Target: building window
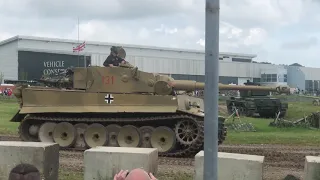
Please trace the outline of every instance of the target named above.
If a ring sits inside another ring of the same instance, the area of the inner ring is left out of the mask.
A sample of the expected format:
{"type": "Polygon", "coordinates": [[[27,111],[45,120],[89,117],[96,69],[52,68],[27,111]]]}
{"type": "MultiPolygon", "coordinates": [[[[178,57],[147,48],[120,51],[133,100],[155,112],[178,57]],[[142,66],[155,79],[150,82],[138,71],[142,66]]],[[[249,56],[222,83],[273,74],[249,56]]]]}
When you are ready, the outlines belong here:
{"type": "Polygon", "coordinates": [[[277,82],[277,74],[261,74],[261,82],[277,82]]]}
{"type": "Polygon", "coordinates": [[[281,74],[279,75],[278,76],[278,82],[287,82],[287,74],[282,74],[284,75],[281,74]]]}
{"type": "Polygon", "coordinates": [[[253,82],[260,82],[261,80],[261,78],[253,78],[253,82]]]}
{"type": "Polygon", "coordinates": [[[314,89],[313,85],[313,81],[311,80],[305,80],[305,90],[308,92],[312,92],[314,89]]]}
{"type": "Polygon", "coordinates": [[[305,83],[305,90],[309,92],[313,92],[318,90],[320,87],[319,88],[320,84],[320,81],[318,80],[306,80],[305,83]]]}
{"type": "Polygon", "coordinates": [[[261,77],[261,82],[266,82],[267,80],[266,81],[267,77],[266,79],[266,74],[262,74],[261,77]]]}
{"type": "Polygon", "coordinates": [[[317,90],[319,89],[319,81],[318,80],[314,80],[314,89],[317,90]]]}
{"type": "Polygon", "coordinates": [[[232,58],[232,61],[237,62],[250,62],[253,60],[251,59],[237,58],[232,58]]]}
{"type": "Polygon", "coordinates": [[[284,74],[284,82],[287,82],[287,74],[284,74]]]}
{"type": "Polygon", "coordinates": [[[277,74],[271,74],[271,82],[277,82],[277,74]]]}

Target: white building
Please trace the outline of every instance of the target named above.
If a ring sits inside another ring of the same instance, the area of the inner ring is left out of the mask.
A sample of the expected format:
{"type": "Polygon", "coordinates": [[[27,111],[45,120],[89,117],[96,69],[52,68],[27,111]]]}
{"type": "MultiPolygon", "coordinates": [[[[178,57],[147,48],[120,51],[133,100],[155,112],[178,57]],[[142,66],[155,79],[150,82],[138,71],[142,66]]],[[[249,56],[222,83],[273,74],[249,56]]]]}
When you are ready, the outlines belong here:
{"type": "MultiPolygon", "coordinates": [[[[86,49],[79,54],[73,52],[73,47],[77,46],[79,41],[62,39],[31,37],[27,36],[17,36],[0,42],[0,70],[4,75],[4,79],[19,80],[40,78],[41,75],[58,71],[66,68],[70,66],[85,66],[89,64],[102,66],[103,62],[109,54],[111,45],[121,45],[125,48],[127,55],[126,60],[138,67],[143,71],[167,74],[171,74],[174,79],[187,79],[200,81],[204,82],[204,62],[205,56],[204,51],[166,48],[120,44],[116,44],[97,42],[86,42],[86,49]]],[[[229,83],[242,84],[248,80],[255,81],[261,81],[266,84],[287,84],[304,89],[317,89],[320,84],[313,80],[320,80],[320,71],[314,68],[282,66],[269,64],[254,63],[252,60],[257,55],[246,54],[224,53],[220,52],[220,70],[219,74],[221,83],[229,83]]]]}

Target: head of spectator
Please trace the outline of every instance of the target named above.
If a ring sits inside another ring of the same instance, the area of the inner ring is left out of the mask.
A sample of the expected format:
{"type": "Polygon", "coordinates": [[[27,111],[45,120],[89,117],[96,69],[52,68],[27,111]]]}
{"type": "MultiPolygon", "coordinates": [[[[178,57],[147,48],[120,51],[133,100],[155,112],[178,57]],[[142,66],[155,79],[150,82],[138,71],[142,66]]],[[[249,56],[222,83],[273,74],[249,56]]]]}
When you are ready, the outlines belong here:
{"type": "Polygon", "coordinates": [[[128,173],[128,170],[124,171],[122,170],[117,174],[115,175],[114,180],[157,180],[153,175],[152,173],[148,173],[142,169],[137,168],[132,170],[128,173]]]}

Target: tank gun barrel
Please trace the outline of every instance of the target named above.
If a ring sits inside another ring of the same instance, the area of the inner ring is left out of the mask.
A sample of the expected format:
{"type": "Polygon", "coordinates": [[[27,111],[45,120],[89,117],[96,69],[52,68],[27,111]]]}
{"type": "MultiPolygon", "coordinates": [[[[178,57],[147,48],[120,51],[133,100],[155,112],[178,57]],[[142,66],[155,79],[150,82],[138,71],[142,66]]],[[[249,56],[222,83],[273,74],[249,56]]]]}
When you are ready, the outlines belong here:
{"type": "Polygon", "coordinates": [[[195,81],[185,80],[175,80],[170,82],[171,87],[172,87],[176,90],[195,91],[193,90],[204,90],[205,84],[205,83],[195,81]]]}
{"type": "MultiPolygon", "coordinates": [[[[285,86],[272,87],[264,86],[259,86],[249,85],[245,86],[237,85],[231,85],[223,84],[219,83],[219,90],[247,90],[264,91],[277,92],[282,93],[286,93],[290,92],[289,88],[285,86]]],[[[176,90],[192,91],[197,90],[204,90],[205,84],[206,83],[201,82],[186,80],[174,80],[169,83],[170,86],[176,90]]]]}
{"type": "Polygon", "coordinates": [[[263,91],[268,91],[273,92],[286,93],[290,92],[289,88],[285,86],[272,87],[264,86],[258,86],[248,85],[244,86],[238,85],[227,85],[219,83],[219,90],[246,90],[263,91]]]}

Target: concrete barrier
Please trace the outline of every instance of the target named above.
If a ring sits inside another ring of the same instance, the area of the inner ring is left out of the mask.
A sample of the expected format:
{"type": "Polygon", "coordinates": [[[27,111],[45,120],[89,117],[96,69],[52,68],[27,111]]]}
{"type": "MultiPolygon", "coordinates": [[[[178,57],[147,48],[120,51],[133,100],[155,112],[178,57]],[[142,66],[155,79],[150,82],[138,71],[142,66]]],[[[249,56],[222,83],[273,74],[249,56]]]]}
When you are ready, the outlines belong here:
{"type": "Polygon", "coordinates": [[[130,170],[138,168],[141,168],[148,172],[155,174],[157,173],[158,165],[158,150],[155,148],[140,148],[118,147],[96,147],[86,150],[84,153],[84,180],[113,180],[114,175],[122,170],[130,170]]]}
{"type": "Polygon", "coordinates": [[[55,143],[32,142],[10,141],[0,141],[0,179],[12,180],[17,179],[50,180],[58,180],[59,158],[59,145],[55,143]]]}
{"type": "MultiPolygon", "coordinates": [[[[260,156],[252,155],[240,154],[230,153],[218,152],[218,179],[221,180],[263,180],[263,168],[264,156],[260,156]]],[[[195,157],[195,171],[194,180],[203,180],[204,162],[204,151],[200,151],[195,157]]]]}
{"type": "Polygon", "coordinates": [[[304,180],[319,180],[320,178],[320,157],[318,156],[307,156],[305,157],[304,174],[304,180]]]}

